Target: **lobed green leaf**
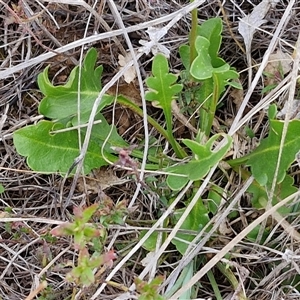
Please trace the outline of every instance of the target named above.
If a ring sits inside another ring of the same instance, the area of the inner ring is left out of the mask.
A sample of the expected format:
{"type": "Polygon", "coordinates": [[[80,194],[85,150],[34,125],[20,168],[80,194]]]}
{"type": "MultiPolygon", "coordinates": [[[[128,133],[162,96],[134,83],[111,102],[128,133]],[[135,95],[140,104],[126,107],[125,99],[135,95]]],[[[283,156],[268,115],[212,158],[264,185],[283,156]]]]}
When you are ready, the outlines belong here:
{"type": "Polygon", "coordinates": [[[179,174],[184,176],[168,175],[167,179],[167,183],[169,187],[173,190],[179,190],[190,180],[196,181],[202,179],[209,171],[211,167],[219,162],[226,154],[230,148],[232,143],[232,138],[226,135],[227,140],[223,147],[216,151],[212,149],[213,146],[216,141],[221,135],[221,133],[210,138],[208,142],[204,145],[192,140],[184,139],[183,142],[185,145],[191,149],[195,156],[195,157],[188,162],[183,164],[172,166],[166,169],[167,173],[168,172],[179,174]]]}
{"type": "Polygon", "coordinates": [[[152,67],[152,71],[153,77],[149,77],[146,81],[147,86],[152,90],[147,92],[144,99],[151,101],[155,101],[163,110],[165,117],[166,122],[168,139],[170,142],[177,156],[180,158],[184,157],[186,155],[182,148],[177,143],[173,136],[172,129],[172,106],[171,104],[177,94],[181,91],[183,86],[180,84],[176,84],[177,76],[173,74],[169,73],[168,61],[164,55],[159,54],[154,57],[152,67]]]}
{"type": "Polygon", "coordinates": [[[147,85],[152,91],[146,93],[146,100],[153,101],[157,101],[160,106],[165,110],[169,110],[171,113],[171,102],[174,98],[175,95],[179,93],[182,89],[182,84],[174,84],[177,80],[177,76],[173,74],[169,73],[168,61],[163,54],[159,54],[155,56],[153,61],[152,68],[153,77],[149,77],[146,81],[147,85]]]}
{"type": "MultiPolygon", "coordinates": [[[[263,186],[271,187],[276,169],[279,156],[279,152],[284,122],[277,120],[270,120],[270,131],[268,137],[263,140],[260,144],[249,156],[247,163],[247,165],[251,167],[252,174],[259,184],[263,186]]],[[[286,175],[286,172],[295,159],[296,155],[299,151],[300,137],[299,133],[300,131],[300,120],[293,120],[289,122],[287,133],[283,147],[278,172],[277,183],[282,183],[286,175]]]]}
{"type": "Polygon", "coordinates": [[[224,65],[225,61],[221,58],[218,55],[220,48],[222,40],[222,36],[221,36],[223,28],[222,22],[221,18],[212,18],[207,20],[200,26],[198,26],[197,34],[200,36],[205,37],[208,41],[209,39],[210,43],[208,49],[209,56],[211,57],[213,67],[218,67],[224,65]]]}
{"type": "Polygon", "coordinates": [[[212,63],[212,59],[209,53],[210,41],[204,37],[200,36],[196,37],[195,46],[198,54],[191,66],[191,70],[190,71],[193,77],[199,80],[204,80],[208,78],[211,78],[213,73],[223,73],[229,70],[230,68],[229,64],[225,63],[225,62],[221,65],[214,67],[212,63]]]}
{"type": "MultiPolygon", "coordinates": [[[[74,162],[74,161],[79,155],[79,149],[78,134],[76,130],[67,131],[54,134],[53,130],[63,129],[65,127],[60,124],[42,120],[36,125],[31,125],[15,131],[13,136],[14,144],[19,154],[27,157],[27,165],[33,170],[44,173],[52,173],[59,172],[65,175],[74,162]]],[[[101,155],[99,146],[95,141],[91,140],[88,149],[84,162],[84,173],[87,174],[93,169],[107,164],[103,157],[101,155]]]]}
{"type": "MultiPolygon", "coordinates": [[[[51,119],[63,119],[73,115],[78,115],[78,101],[80,98],[80,114],[89,113],[91,110],[95,100],[98,96],[102,88],[101,79],[103,68],[102,66],[95,68],[95,64],[97,59],[97,49],[91,48],[87,53],[81,68],[81,76],[79,81],[79,66],[76,66],[71,73],[66,84],[55,86],[50,82],[48,74],[49,66],[38,76],[38,85],[41,91],[45,96],[42,100],[39,106],[39,113],[51,119]],[[80,95],[77,94],[80,90],[80,95]]],[[[99,111],[109,104],[111,104],[114,98],[108,95],[104,95],[98,108],[99,111]]]]}

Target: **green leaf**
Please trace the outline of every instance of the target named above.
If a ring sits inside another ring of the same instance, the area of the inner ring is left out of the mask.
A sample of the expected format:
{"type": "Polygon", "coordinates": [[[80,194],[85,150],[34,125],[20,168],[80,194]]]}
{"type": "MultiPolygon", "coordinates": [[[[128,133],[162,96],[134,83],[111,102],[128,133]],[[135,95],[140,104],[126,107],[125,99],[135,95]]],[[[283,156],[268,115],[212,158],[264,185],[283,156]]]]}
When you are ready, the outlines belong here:
{"type": "Polygon", "coordinates": [[[268,109],[268,118],[271,119],[275,119],[275,118],[277,114],[277,108],[276,104],[271,104],[268,109]]]}
{"type": "MultiPolygon", "coordinates": [[[[281,183],[276,185],[274,196],[272,202],[273,206],[277,204],[281,199],[284,199],[294,193],[298,190],[294,185],[293,187],[294,180],[291,176],[287,175],[281,183]]],[[[247,190],[249,192],[253,194],[253,196],[251,200],[252,205],[257,208],[260,209],[265,208],[265,205],[262,205],[262,199],[265,199],[266,202],[268,198],[268,195],[265,187],[260,186],[256,181],[254,181],[247,190]]],[[[291,210],[291,208],[285,207],[281,207],[278,211],[279,213],[283,215],[287,215],[291,210]]]]}
{"type": "MultiPolygon", "coordinates": [[[[158,233],[159,232],[153,232],[143,244],[142,247],[148,251],[150,252],[155,251],[157,243],[158,233]]],[[[145,230],[141,231],[140,236],[139,234],[139,239],[142,239],[147,232],[148,231],[145,230]]]]}
{"type": "Polygon", "coordinates": [[[225,135],[227,140],[224,146],[217,151],[213,150],[213,146],[217,139],[223,135],[219,134],[211,137],[205,145],[203,145],[195,141],[184,139],[183,142],[185,145],[191,149],[195,156],[195,157],[188,162],[183,164],[172,166],[166,169],[167,172],[175,173],[178,174],[187,176],[183,177],[174,175],[168,175],[167,179],[167,183],[169,187],[173,190],[179,190],[190,180],[196,181],[202,179],[209,171],[211,167],[219,162],[226,154],[230,148],[232,143],[232,137],[225,135]]]}
{"type": "Polygon", "coordinates": [[[257,241],[258,236],[261,230],[261,224],[259,224],[248,234],[247,235],[248,240],[252,242],[253,243],[257,243],[257,242],[262,245],[264,244],[266,240],[269,235],[271,230],[268,228],[264,228],[263,234],[261,239],[259,240],[261,241],[257,241]]]}
{"type": "Polygon", "coordinates": [[[251,139],[255,137],[255,133],[254,132],[250,127],[246,126],[245,127],[245,132],[247,136],[251,138],[251,139]]]}
{"type": "Polygon", "coordinates": [[[140,278],[135,278],[134,282],[136,286],[137,291],[140,295],[139,294],[138,300],[165,300],[165,298],[159,295],[157,290],[158,290],[160,284],[164,281],[164,277],[162,276],[156,276],[152,281],[148,283],[139,279],[140,278]]]}
{"type": "Polygon", "coordinates": [[[175,95],[179,93],[182,89],[182,84],[174,84],[177,80],[177,76],[173,74],[169,73],[168,61],[164,55],[159,54],[154,57],[152,68],[152,72],[154,76],[147,78],[146,82],[148,87],[154,91],[146,92],[146,100],[153,101],[158,101],[158,104],[163,108],[161,109],[169,111],[169,116],[171,116],[171,102],[174,98],[175,95]]]}
{"type": "Polygon", "coordinates": [[[189,71],[190,67],[190,46],[186,45],[183,45],[179,47],[179,53],[181,60],[182,63],[186,70],[189,71]]]}
{"type": "MultiPolygon", "coordinates": [[[[207,31],[207,38],[203,36],[197,36],[195,43],[195,47],[198,54],[191,66],[190,73],[195,79],[203,82],[201,87],[195,98],[201,103],[200,116],[200,127],[207,137],[211,134],[210,133],[218,102],[220,97],[225,90],[225,87],[229,84],[230,80],[238,78],[238,73],[230,68],[229,64],[225,63],[225,61],[217,56],[219,46],[211,48],[214,39],[214,35],[211,35],[209,31],[207,31]]],[[[219,36],[217,42],[221,41],[220,29],[218,25],[216,29],[219,36]]]]}
{"type": "MultiPolygon", "coordinates": [[[[168,175],[167,180],[167,184],[171,190],[175,191],[179,191],[187,184],[189,180],[188,175],[184,176],[178,176],[168,175]]],[[[185,171],[185,167],[184,170],[182,171],[185,171]]],[[[180,173],[175,172],[178,174],[180,173]]],[[[181,171],[180,168],[179,171],[181,171]]]]}
{"type": "Polygon", "coordinates": [[[208,78],[204,80],[199,93],[198,92],[196,98],[200,103],[202,108],[200,111],[200,128],[205,132],[206,136],[209,136],[215,115],[216,110],[218,102],[221,96],[225,90],[226,85],[228,85],[230,80],[238,78],[238,73],[230,69],[224,72],[218,72],[212,71],[212,78],[208,78]]]}
{"type": "Polygon", "coordinates": [[[233,81],[227,82],[228,85],[236,89],[243,89],[243,88],[242,84],[236,81],[232,80],[233,81]]]}
{"type": "Polygon", "coordinates": [[[199,80],[204,80],[212,77],[213,72],[218,73],[225,72],[229,70],[230,68],[229,64],[224,63],[224,64],[217,67],[212,66],[212,59],[209,53],[210,41],[204,37],[200,36],[198,36],[195,42],[195,46],[198,53],[198,55],[193,62],[191,66],[191,70],[190,71],[192,76],[199,80]]]}
{"type": "Polygon", "coordinates": [[[217,85],[217,89],[215,89],[218,99],[219,98],[225,90],[225,88],[229,83],[229,81],[233,79],[237,79],[239,76],[237,72],[232,69],[228,69],[230,70],[223,72],[214,73],[213,76],[214,85],[217,85]]]}
{"type": "Polygon", "coordinates": [[[1,184],[0,185],[0,194],[4,192],[5,190],[4,186],[1,184]]]}
{"type": "Polygon", "coordinates": [[[177,76],[173,74],[169,73],[168,61],[163,54],[159,54],[155,56],[153,61],[152,70],[154,77],[147,78],[146,82],[148,87],[154,91],[146,92],[146,100],[153,101],[157,101],[163,110],[166,118],[167,123],[172,123],[171,105],[171,101],[173,100],[175,95],[179,93],[182,89],[182,84],[174,84],[177,80],[177,76]]]}
{"type": "MultiPolygon", "coordinates": [[[[31,125],[15,131],[13,136],[14,144],[18,153],[26,157],[27,157],[27,164],[32,170],[44,173],[52,173],[59,172],[65,175],[74,162],[75,158],[79,157],[78,134],[76,130],[72,130],[53,134],[52,131],[65,128],[61,124],[48,121],[42,121],[35,125],[31,125]]],[[[84,173],[87,174],[93,169],[108,164],[101,156],[99,145],[92,140],[91,139],[84,162],[84,173]]],[[[113,157],[109,156],[111,160],[113,157]]]]}
{"type": "MultiPolygon", "coordinates": [[[[104,116],[100,113],[98,113],[95,117],[95,121],[101,121],[100,123],[96,124],[93,125],[91,136],[91,140],[92,140],[99,145],[100,150],[103,144],[105,140],[106,141],[105,148],[105,153],[107,153],[111,152],[110,146],[121,147],[126,147],[129,145],[128,144],[118,133],[115,126],[111,129],[111,125],[109,125],[104,116]],[[107,140],[108,135],[109,139],[107,140]]],[[[73,126],[77,126],[78,122],[77,118],[75,118],[71,121],[73,126]]],[[[80,124],[86,124],[86,120],[82,119],[80,124]]],[[[86,128],[82,128],[83,135],[86,131],[86,128]]]]}
{"type": "MultiPolygon", "coordinates": [[[[62,119],[73,115],[77,115],[78,111],[78,104],[79,74],[79,66],[76,66],[72,71],[65,85],[54,86],[50,81],[48,77],[49,66],[38,76],[38,84],[41,91],[45,96],[39,106],[39,113],[51,119],[62,119]]],[[[101,79],[103,68],[101,65],[95,69],[95,65],[97,58],[97,51],[93,48],[91,48],[86,55],[82,67],[80,81],[80,112],[81,114],[90,112],[94,103],[94,102],[102,88],[101,79]]],[[[114,98],[108,95],[104,95],[98,108],[99,111],[106,106],[112,103],[114,98]]]]}
{"type": "Polygon", "coordinates": [[[78,221],[80,221],[81,224],[85,224],[91,219],[95,212],[99,209],[99,205],[95,203],[95,204],[88,206],[90,207],[83,208],[85,209],[80,208],[81,211],[82,209],[81,215],[77,217],[78,221]]]}
{"type": "MultiPolygon", "coordinates": [[[[208,78],[208,79],[202,81],[201,88],[197,89],[195,92],[195,98],[199,103],[203,105],[211,99],[214,87],[214,83],[212,78],[208,78]]],[[[200,111],[201,113],[201,110],[200,111]]]]}
{"type": "Polygon", "coordinates": [[[175,84],[177,80],[177,76],[173,74],[169,73],[168,61],[164,55],[159,54],[154,57],[152,68],[152,73],[154,76],[146,79],[146,85],[152,90],[146,93],[145,98],[149,101],[155,101],[163,110],[165,116],[167,127],[168,136],[171,144],[178,157],[184,157],[183,151],[179,149],[177,144],[172,134],[172,112],[171,103],[174,99],[176,94],[177,94],[181,91],[183,86],[180,84],[175,84]]]}
{"type": "Polygon", "coordinates": [[[85,246],[87,242],[85,238],[83,230],[80,229],[82,228],[76,228],[76,231],[73,233],[74,237],[74,243],[73,241],[75,249],[81,249],[85,246]],[[79,229],[81,230],[78,230],[79,229]]]}
{"type": "MultiPolygon", "coordinates": [[[[273,180],[277,164],[282,133],[284,122],[277,120],[270,120],[270,129],[269,136],[263,140],[260,144],[248,157],[247,165],[251,167],[252,174],[259,184],[263,186],[271,187],[273,180]]],[[[287,133],[283,147],[282,154],[279,166],[277,179],[277,183],[282,183],[286,175],[286,172],[293,162],[297,153],[299,152],[300,136],[299,134],[300,130],[300,120],[293,120],[289,122],[287,133]]]]}
{"type": "Polygon", "coordinates": [[[84,286],[89,286],[94,283],[95,280],[93,270],[90,268],[85,268],[84,270],[83,268],[80,278],[80,283],[84,286]]]}
{"type": "MultiPolygon", "coordinates": [[[[180,275],[170,290],[168,290],[164,296],[168,299],[177,291],[182,287],[186,286],[191,279],[195,273],[196,269],[195,267],[196,263],[195,264],[196,259],[195,259],[189,263],[181,272],[180,275]]],[[[178,299],[179,300],[193,299],[196,298],[192,296],[193,289],[197,290],[196,289],[195,286],[191,289],[190,289],[181,295],[178,299]]]]}
{"type": "MultiPolygon", "coordinates": [[[[193,208],[188,216],[184,221],[180,229],[192,230],[198,233],[210,220],[207,209],[203,204],[201,199],[200,199],[193,208]]],[[[190,242],[194,239],[195,236],[190,234],[179,233],[175,235],[178,239],[173,239],[172,242],[176,247],[177,250],[183,255],[188,247],[190,242]],[[179,239],[184,240],[185,242],[178,240],[179,239]]],[[[185,208],[175,210],[174,214],[175,220],[177,222],[185,211],[185,208]]]]}
{"type": "Polygon", "coordinates": [[[218,186],[214,185],[213,186],[209,188],[209,191],[207,199],[207,205],[209,210],[212,214],[216,214],[222,202],[222,194],[224,193],[224,189],[218,186]]]}
{"type": "Polygon", "coordinates": [[[273,85],[269,85],[262,89],[261,94],[264,94],[269,92],[277,87],[277,84],[271,84],[273,85]]]}
{"type": "Polygon", "coordinates": [[[225,62],[225,61],[219,57],[218,58],[218,54],[221,44],[222,40],[222,36],[221,36],[223,28],[221,18],[211,18],[207,20],[200,26],[198,26],[198,30],[197,31],[198,35],[204,37],[211,42],[210,43],[208,50],[209,50],[209,54],[212,60],[212,64],[214,67],[218,67],[226,63],[225,62]]]}
{"type": "MultiPolygon", "coordinates": [[[[205,38],[210,42],[207,49],[210,57],[212,61],[212,65],[216,68],[225,64],[225,62],[222,58],[218,57],[218,53],[221,45],[222,37],[221,35],[223,26],[222,25],[222,20],[219,18],[211,18],[206,21],[200,26],[197,27],[197,37],[199,36],[205,38]]],[[[182,45],[179,49],[180,58],[186,70],[189,71],[190,69],[190,45],[182,45]]]]}

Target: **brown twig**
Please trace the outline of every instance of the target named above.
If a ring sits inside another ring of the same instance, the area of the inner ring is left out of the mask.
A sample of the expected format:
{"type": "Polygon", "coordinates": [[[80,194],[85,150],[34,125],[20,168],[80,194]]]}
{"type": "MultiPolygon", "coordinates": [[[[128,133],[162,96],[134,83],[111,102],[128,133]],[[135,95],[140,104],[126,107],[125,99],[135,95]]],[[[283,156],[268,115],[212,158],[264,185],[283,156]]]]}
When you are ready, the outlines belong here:
{"type": "Polygon", "coordinates": [[[7,25],[15,23],[22,27],[24,31],[25,31],[31,36],[32,36],[37,43],[39,45],[44,49],[48,51],[53,52],[59,55],[61,54],[52,49],[44,45],[37,37],[29,27],[27,24],[39,17],[41,15],[42,15],[43,11],[42,11],[36,15],[30,18],[27,17],[24,12],[22,7],[21,0],[17,6],[13,4],[13,8],[9,7],[9,5],[0,0],[0,3],[4,5],[4,7],[8,10],[11,15],[12,16],[8,17],[5,21],[6,26],[7,25]]]}

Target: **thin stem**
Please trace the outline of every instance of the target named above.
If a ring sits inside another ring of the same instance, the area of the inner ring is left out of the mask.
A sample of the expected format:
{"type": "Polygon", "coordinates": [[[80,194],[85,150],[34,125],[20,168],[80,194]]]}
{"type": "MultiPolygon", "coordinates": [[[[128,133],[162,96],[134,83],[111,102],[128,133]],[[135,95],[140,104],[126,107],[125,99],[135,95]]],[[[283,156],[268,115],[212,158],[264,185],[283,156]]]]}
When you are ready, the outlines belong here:
{"type": "Polygon", "coordinates": [[[213,289],[215,298],[218,300],[222,300],[223,299],[218,286],[214,276],[211,270],[210,269],[207,273],[208,278],[213,289]]]}
{"type": "MultiPolygon", "coordinates": [[[[191,13],[192,19],[190,37],[190,66],[196,57],[196,53],[195,42],[197,35],[198,17],[197,13],[197,9],[193,9],[191,13]]],[[[193,0],[189,1],[191,2],[191,3],[195,1],[193,0]]]]}
{"type": "MultiPolygon", "coordinates": [[[[170,132],[170,128],[168,132],[158,124],[153,118],[148,115],[147,114],[147,119],[149,123],[150,124],[162,135],[166,138],[171,145],[173,149],[178,157],[178,158],[182,158],[187,157],[187,153],[184,150],[174,138],[171,130],[171,135],[170,132]]],[[[123,96],[118,96],[117,101],[119,103],[122,105],[127,107],[136,113],[141,116],[143,116],[143,110],[129,100],[123,96]]]]}

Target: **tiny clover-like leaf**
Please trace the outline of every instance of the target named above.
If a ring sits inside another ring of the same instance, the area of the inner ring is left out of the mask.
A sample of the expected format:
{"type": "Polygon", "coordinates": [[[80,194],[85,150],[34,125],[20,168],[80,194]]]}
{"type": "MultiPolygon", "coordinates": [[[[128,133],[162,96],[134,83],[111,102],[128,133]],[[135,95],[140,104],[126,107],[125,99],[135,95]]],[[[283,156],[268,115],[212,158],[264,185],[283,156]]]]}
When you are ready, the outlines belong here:
{"type": "MultiPolygon", "coordinates": [[[[32,170],[44,173],[52,173],[59,172],[62,174],[66,174],[74,162],[75,158],[79,157],[78,134],[76,130],[64,131],[66,132],[53,133],[54,130],[58,130],[64,128],[61,124],[43,120],[36,125],[31,125],[15,131],[13,136],[14,144],[18,153],[26,157],[27,157],[27,164],[32,170]]],[[[107,164],[101,154],[98,144],[91,140],[84,160],[84,173],[87,174],[93,169],[107,164]]],[[[110,159],[114,160],[114,156],[110,155],[110,159]]]]}
{"type": "MultiPolygon", "coordinates": [[[[270,120],[270,132],[268,137],[263,140],[260,144],[249,156],[247,163],[247,165],[251,167],[252,174],[258,183],[263,186],[271,187],[276,169],[279,154],[279,150],[282,134],[284,122],[277,120],[270,120]]],[[[300,131],[300,120],[293,120],[289,122],[288,128],[283,147],[278,172],[277,183],[282,183],[286,175],[286,172],[295,159],[296,155],[299,151],[300,137],[299,133],[300,131]]]]}
{"type": "MultiPolygon", "coordinates": [[[[45,96],[42,100],[39,106],[39,113],[51,119],[61,119],[69,117],[78,113],[78,99],[79,77],[79,66],[76,66],[72,71],[65,85],[54,86],[50,81],[48,75],[49,66],[38,76],[38,85],[41,91],[45,96]]],[[[87,53],[81,68],[80,87],[80,113],[90,112],[94,103],[94,102],[102,88],[101,81],[101,77],[103,69],[101,65],[95,69],[95,65],[97,57],[97,49],[91,48],[87,53]]],[[[98,109],[98,111],[111,103],[114,98],[108,95],[104,95],[98,109]]]]}
{"type": "Polygon", "coordinates": [[[173,166],[167,168],[165,171],[178,174],[179,175],[168,175],[167,179],[167,183],[169,187],[173,190],[179,190],[190,180],[194,181],[199,180],[205,176],[209,171],[211,167],[219,162],[226,154],[230,148],[232,143],[232,137],[225,135],[218,134],[211,137],[208,142],[204,145],[192,140],[184,139],[183,142],[185,145],[191,149],[195,156],[196,157],[192,159],[186,163],[173,166]],[[213,150],[212,148],[215,142],[220,136],[225,136],[227,140],[225,144],[218,150],[213,150]]]}
{"type": "Polygon", "coordinates": [[[166,118],[166,122],[171,125],[172,121],[171,120],[172,117],[171,112],[171,102],[174,98],[182,89],[182,84],[174,84],[177,80],[177,76],[173,74],[169,73],[168,61],[163,54],[159,54],[154,57],[152,68],[152,72],[154,76],[147,78],[146,82],[151,91],[146,93],[145,98],[150,101],[156,101],[163,110],[166,118]]]}

